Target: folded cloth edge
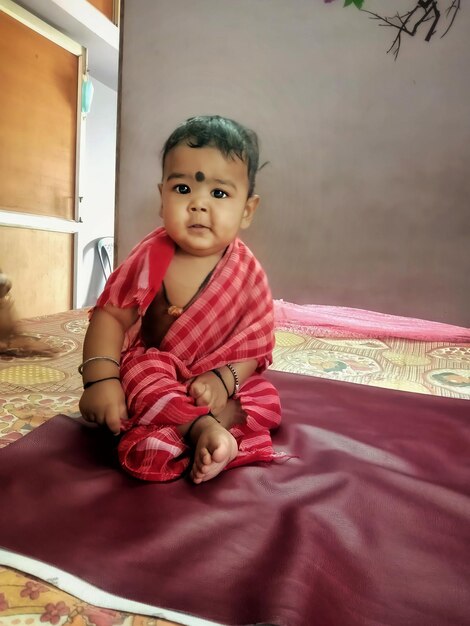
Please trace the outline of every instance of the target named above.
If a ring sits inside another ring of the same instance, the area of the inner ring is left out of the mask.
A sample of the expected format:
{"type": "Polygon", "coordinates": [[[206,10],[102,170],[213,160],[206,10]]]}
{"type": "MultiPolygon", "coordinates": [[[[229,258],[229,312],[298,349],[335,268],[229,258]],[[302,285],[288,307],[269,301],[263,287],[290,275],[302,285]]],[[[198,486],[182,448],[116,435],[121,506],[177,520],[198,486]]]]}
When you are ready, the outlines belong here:
{"type": "Polygon", "coordinates": [[[388,314],[372,311],[346,307],[313,304],[301,305],[288,302],[280,299],[274,301],[275,326],[277,330],[295,331],[315,337],[344,338],[373,338],[392,337],[425,341],[470,342],[470,329],[444,323],[388,314]]]}

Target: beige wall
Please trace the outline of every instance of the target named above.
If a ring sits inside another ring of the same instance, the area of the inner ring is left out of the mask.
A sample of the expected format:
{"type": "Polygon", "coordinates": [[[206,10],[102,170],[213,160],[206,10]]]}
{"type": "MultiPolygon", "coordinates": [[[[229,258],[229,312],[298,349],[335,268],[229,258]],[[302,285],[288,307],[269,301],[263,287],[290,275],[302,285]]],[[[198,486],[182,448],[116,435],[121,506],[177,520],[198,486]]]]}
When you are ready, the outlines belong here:
{"type": "MultiPolygon", "coordinates": [[[[328,5],[318,0],[145,0],[125,1],[123,31],[117,237],[120,260],[143,235],[158,224],[159,150],[174,126],[190,115],[214,113],[230,116],[254,128],[261,138],[262,158],[271,162],[259,174],[257,191],[263,197],[258,216],[246,237],[268,272],[275,297],[302,303],[337,304],[469,325],[470,226],[469,221],[470,160],[470,44],[470,11],[462,10],[446,37],[426,43],[417,38],[404,41],[398,60],[386,54],[393,33],[380,27],[353,7],[343,8],[341,0],[328,5]]],[[[390,7],[388,0],[365,0],[370,9],[390,7]]]]}

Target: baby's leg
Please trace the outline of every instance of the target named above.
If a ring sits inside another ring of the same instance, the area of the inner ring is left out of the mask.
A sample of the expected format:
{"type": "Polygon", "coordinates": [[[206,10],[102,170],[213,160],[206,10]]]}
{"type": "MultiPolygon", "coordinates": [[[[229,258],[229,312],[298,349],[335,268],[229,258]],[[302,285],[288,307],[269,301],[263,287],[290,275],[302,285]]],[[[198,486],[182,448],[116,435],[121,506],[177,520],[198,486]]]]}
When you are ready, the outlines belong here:
{"type": "Polygon", "coordinates": [[[121,379],[127,402],[130,419],[123,424],[123,433],[118,449],[120,463],[125,470],[139,479],[164,482],[180,478],[190,467],[190,450],[177,425],[189,423],[207,412],[207,407],[196,407],[193,399],[188,396],[186,386],[178,381],[176,368],[170,354],[151,349],[145,352],[137,349],[125,355],[121,368],[121,379]]]}
{"type": "Polygon", "coordinates": [[[191,441],[194,442],[195,450],[193,465],[190,474],[190,478],[197,484],[208,481],[218,475],[236,456],[238,452],[237,442],[231,433],[222,426],[211,416],[205,416],[204,418],[200,418],[191,433],[191,441]]]}
{"type": "Polygon", "coordinates": [[[229,400],[224,411],[215,418],[209,415],[199,418],[193,422],[186,436],[195,447],[194,460],[190,477],[196,484],[210,480],[219,474],[238,454],[238,447],[235,437],[228,431],[234,424],[243,420],[244,416],[238,401],[229,400]]]}
{"type": "Polygon", "coordinates": [[[182,477],[190,467],[190,451],[176,426],[153,425],[135,426],[123,434],[118,447],[119,460],[122,467],[133,476],[142,480],[162,482],[172,481],[182,477]]]}
{"type": "Polygon", "coordinates": [[[196,418],[205,413],[207,409],[195,405],[194,401],[187,393],[186,385],[179,381],[175,363],[170,353],[160,352],[155,349],[150,349],[145,352],[135,350],[124,357],[121,366],[121,382],[125,393],[129,413],[132,417],[132,425],[183,424],[196,418]]]}
{"type": "Polygon", "coordinates": [[[270,461],[282,455],[277,455],[273,449],[270,431],[279,425],[281,413],[278,393],[270,383],[260,375],[253,375],[242,387],[236,400],[229,400],[223,413],[217,416],[218,423],[209,416],[198,419],[191,430],[190,437],[195,447],[195,456],[190,476],[196,484],[213,478],[223,470],[259,461],[270,461]]]}
{"type": "MultiPolygon", "coordinates": [[[[236,440],[230,432],[212,417],[206,415],[181,426],[154,424],[142,425],[136,424],[123,434],[118,447],[119,459],[122,467],[133,476],[142,480],[165,482],[179,479],[190,469],[193,480],[197,483],[213,478],[235,457],[238,451],[236,440]],[[191,460],[191,447],[194,448],[194,464],[191,460]],[[189,436],[185,436],[192,424],[194,425],[189,436]]],[[[241,410],[224,411],[224,419],[227,426],[241,416],[241,410]]]]}
{"type": "Polygon", "coordinates": [[[279,426],[281,419],[281,407],[278,393],[274,386],[261,375],[254,374],[243,385],[238,395],[240,403],[240,411],[245,417],[241,420],[236,422],[230,429],[230,433],[235,437],[238,447],[238,454],[229,464],[226,469],[231,469],[239,466],[257,462],[267,462],[280,458],[286,458],[286,455],[275,453],[273,446],[270,431],[275,429],[279,426]]]}

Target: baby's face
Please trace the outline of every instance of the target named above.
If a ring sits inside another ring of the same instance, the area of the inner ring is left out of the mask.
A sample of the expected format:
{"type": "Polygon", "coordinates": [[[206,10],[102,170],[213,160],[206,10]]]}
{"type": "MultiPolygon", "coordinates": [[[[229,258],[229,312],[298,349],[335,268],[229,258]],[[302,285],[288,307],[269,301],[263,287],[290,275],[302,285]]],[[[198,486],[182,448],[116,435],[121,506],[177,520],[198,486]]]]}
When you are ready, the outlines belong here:
{"type": "Polygon", "coordinates": [[[220,255],[223,251],[237,236],[240,229],[247,228],[250,224],[259,201],[258,195],[247,198],[249,185],[247,167],[243,161],[237,158],[225,158],[219,150],[213,147],[194,148],[181,144],[172,149],[166,156],[163,173],[163,181],[160,186],[161,198],[161,206],[160,213],[169,236],[174,240],[178,247],[187,253],[196,256],[220,255]]]}

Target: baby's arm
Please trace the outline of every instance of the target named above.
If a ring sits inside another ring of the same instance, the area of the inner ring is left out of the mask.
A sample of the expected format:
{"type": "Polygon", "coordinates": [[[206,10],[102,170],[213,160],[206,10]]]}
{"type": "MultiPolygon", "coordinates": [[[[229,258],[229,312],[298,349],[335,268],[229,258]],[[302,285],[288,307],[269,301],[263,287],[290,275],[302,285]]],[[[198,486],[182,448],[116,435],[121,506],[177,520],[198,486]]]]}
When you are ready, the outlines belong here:
{"type": "Polygon", "coordinates": [[[127,417],[125,397],[119,378],[119,366],[112,361],[119,363],[126,330],[137,320],[137,312],[135,308],[122,309],[110,306],[94,310],[84,342],[83,357],[84,366],[83,373],[83,383],[95,383],[84,390],[79,405],[80,411],[85,419],[101,424],[106,424],[114,434],[119,434],[121,420],[127,417]],[[109,357],[110,360],[104,359],[94,359],[94,357],[109,357]]]}
{"type": "MultiPolygon", "coordinates": [[[[221,414],[226,405],[228,399],[235,393],[235,378],[228,366],[224,366],[217,369],[222,379],[222,380],[211,370],[195,378],[192,382],[189,388],[189,393],[195,400],[196,406],[209,406],[211,411],[215,415],[221,414]]],[[[230,364],[237,374],[238,382],[240,386],[254,373],[258,366],[258,361],[254,359],[248,361],[230,364]]]]}

